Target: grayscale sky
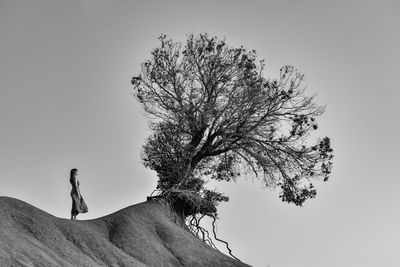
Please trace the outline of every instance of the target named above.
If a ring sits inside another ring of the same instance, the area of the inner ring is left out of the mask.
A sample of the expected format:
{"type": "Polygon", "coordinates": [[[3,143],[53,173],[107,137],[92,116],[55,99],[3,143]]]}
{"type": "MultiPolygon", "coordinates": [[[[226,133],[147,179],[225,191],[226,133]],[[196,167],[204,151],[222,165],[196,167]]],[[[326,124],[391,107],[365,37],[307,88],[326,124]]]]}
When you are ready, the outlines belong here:
{"type": "Polygon", "coordinates": [[[139,64],[149,57],[151,49],[157,45],[157,38],[162,32],[177,40],[184,41],[188,33],[207,33],[225,38],[228,44],[257,50],[259,57],[266,59],[268,76],[275,76],[282,65],[293,65],[306,75],[305,83],[309,95],[317,94],[316,102],[327,105],[327,112],[320,118],[318,136],[331,136],[335,156],[333,173],[328,183],[318,183],[318,195],[301,208],[282,203],[278,197],[278,192],[263,188],[259,182],[241,176],[237,183],[225,184],[210,183],[209,187],[218,187],[230,196],[230,203],[220,205],[219,235],[228,241],[237,257],[254,266],[400,266],[400,183],[398,166],[400,159],[399,87],[400,83],[400,1],[392,1],[118,1],[74,0],[70,1],[0,0],[0,195],[18,198],[59,217],[69,218],[71,202],[70,196],[69,169],[78,168],[82,191],[90,210],[89,214],[79,215],[79,219],[95,218],[145,200],[155,187],[157,179],[155,173],[143,167],[140,160],[140,148],[149,134],[144,116],[132,93],[130,78],[139,71],[139,64]]]}

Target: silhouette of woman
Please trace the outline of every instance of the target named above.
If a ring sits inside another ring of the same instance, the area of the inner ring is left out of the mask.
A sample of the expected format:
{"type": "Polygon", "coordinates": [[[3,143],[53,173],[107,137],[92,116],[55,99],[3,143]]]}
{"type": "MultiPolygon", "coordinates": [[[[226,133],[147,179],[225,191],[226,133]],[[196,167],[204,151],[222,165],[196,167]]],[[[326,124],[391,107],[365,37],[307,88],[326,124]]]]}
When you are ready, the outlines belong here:
{"type": "Polygon", "coordinates": [[[76,176],[78,171],[75,167],[74,169],[71,169],[70,174],[70,182],[72,186],[71,194],[72,202],[71,216],[71,220],[76,220],[76,216],[80,213],[84,213],[88,212],[88,209],[86,204],[82,196],[81,195],[79,188],[79,182],[76,176]]]}

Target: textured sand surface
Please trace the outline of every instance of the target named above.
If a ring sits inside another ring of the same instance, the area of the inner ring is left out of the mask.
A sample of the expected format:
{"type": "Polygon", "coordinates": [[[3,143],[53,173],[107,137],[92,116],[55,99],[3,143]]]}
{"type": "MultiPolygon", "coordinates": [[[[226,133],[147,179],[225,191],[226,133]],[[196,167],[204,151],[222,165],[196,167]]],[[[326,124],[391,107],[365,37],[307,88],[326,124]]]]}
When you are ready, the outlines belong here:
{"type": "Polygon", "coordinates": [[[35,207],[17,199],[6,197],[0,197],[0,266],[161,266],[248,266],[229,257],[211,248],[177,225],[177,221],[165,204],[155,199],[134,205],[104,217],[92,220],[82,221],[74,221],[55,217],[35,207]]]}

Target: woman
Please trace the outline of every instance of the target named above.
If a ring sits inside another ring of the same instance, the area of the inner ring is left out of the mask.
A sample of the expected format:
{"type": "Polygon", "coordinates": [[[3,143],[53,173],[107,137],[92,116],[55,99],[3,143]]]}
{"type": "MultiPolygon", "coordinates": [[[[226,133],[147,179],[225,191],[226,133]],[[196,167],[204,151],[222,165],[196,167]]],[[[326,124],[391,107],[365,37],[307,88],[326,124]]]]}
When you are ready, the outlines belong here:
{"type": "Polygon", "coordinates": [[[70,170],[70,182],[72,186],[71,194],[72,202],[71,216],[71,220],[76,220],[76,216],[80,213],[84,213],[88,212],[88,209],[86,204],[80,193],[79,186],[79,182],[76,176],[77,176],[77,171],[79,171],[75,168],[70,170]]]}

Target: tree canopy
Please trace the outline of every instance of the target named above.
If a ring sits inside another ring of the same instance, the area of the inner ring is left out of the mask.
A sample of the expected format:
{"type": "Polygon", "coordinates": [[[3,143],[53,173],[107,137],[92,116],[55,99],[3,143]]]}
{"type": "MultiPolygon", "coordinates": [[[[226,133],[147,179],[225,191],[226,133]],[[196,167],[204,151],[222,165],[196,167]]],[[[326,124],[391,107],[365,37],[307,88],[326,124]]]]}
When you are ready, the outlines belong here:
{"type": "MultiPolygon", "coordinates": [[[[185,43],[176,42],[163,35],[159,37],[160,45],[153,50],[149,59],[142,64],[140,73],[132,79],[134,93],[151,122],[150,126],[153,132],[143,147],[142,158],[145,166],[156,171],[159,179],[157,187],[163,192],[194,192],[202,199],[208,201],[213,208],[221,201],[228,201],[227,197],[220,193],[206,189],[204,182],[208,179],[231,181],[242,175],[252,175],[260,180],[265,186],[281,188],[280,198],[284,201],[301,206],[305,200],[316,197],[316,190],[311,182],[318,180],[327,181],[331,172],[333,153],[328,136],[309,144],[310,133],[318,128],[317,119],[324,111],[324,107],[316,104],[313,96],[306,96],[303,83],[304,75],[291,66],[282,67],[278,78],[266,78],[264,74],[265,62],[257,59],[256,51],[243,48],[234,48],[227,45],[224,40],[205,34],[199,35],[189,35],[185,43]]],[[[215,208],[195,211],[201,213],[216,212],[215,208]]]]}

